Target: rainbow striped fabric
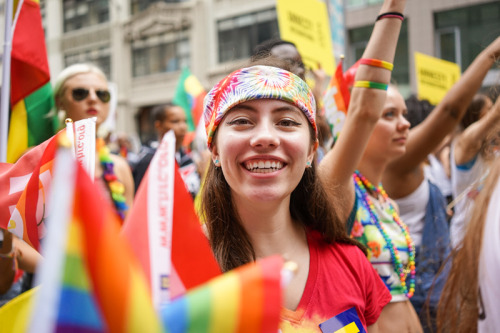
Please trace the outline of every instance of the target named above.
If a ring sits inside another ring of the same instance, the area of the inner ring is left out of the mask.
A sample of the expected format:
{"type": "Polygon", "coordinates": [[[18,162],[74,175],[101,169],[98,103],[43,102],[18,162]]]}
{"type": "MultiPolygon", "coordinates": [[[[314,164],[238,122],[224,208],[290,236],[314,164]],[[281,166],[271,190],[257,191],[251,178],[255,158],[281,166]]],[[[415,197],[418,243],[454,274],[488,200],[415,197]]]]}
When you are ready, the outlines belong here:
{"type": "Polygon", "coordinates": [[[146,282],[141,269],[126,242],[119,234],[120,224],[117,216],[108,202],[103,199],[99,190],[83,169],[73,158],[69,149],[59,149],[54,166],[54,178],[52,184],[48,233],[44,249],[45,260],[41,266],[39,274],[42,287],[35,302],[34,315],[30,326],[32,331],[83,332],[162,332],[163,328],[153,308],[146,282]],[[62,243],[51,237],[58,232],[62,232],[62,243]],[[61,243],[66,244],[64,252],[59,249],[61,243]]]}
{"type": "Polygon", "coordinates": [[[55,115],[49,116],[50,111],[54,104],[53,95],[50,80],[50,73],[48,64],[44,33],[40,11],[39,0],[24,0],[18,11],[19,13],[12,41],[11,64],[11,108],[7,153],[7,162],[14,163],[29,147],[37,145],[54,135],[57,127],[57,120],[55,115]]]}
{"type": "Polygon", "coordinates": [[[64,265],[60,295],[60,304],[57,316],[57,332],[100,332],[104,331],[104,326],[102,318],[98,310],[97,303],[92,293],[91,283],[89,277],[89,273],[84,260],[84,251],[82,242],[83,232],[80,223],[70,223],[67,241],[66,255],[64,261],[64,265]]]}
{"type": "Polygon", "coordinates": [[[277,333],[281,306],[281,296],[280,274],[283,262],[280,256],[274,256],[243,266],[224,274],[189,292],[184,296],[175,300],[161,309],[161,317],[166,331],[170,333],[209,333],[224,332],[229,333],[244,332],[248,333],[267,332],[277,333]]]}

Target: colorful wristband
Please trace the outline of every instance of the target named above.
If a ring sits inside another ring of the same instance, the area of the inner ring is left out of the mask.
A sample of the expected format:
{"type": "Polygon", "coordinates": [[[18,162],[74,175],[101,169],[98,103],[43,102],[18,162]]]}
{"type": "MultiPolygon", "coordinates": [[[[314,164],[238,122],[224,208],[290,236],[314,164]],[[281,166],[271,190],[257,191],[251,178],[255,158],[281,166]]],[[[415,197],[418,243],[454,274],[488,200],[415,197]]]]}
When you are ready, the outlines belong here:
{"type": "Polygon", "coordinates": [[[376,82],[368,81],[355,81],[354,86],[354,87],[365,88],[370,88],[374,89],[387,90],[388,88],[388,84],[376,82]]]}
{"type": "Polygon", "coordinates": [[[384,68],[390,71],[392,71],[394,66],[393,64],[386,61],[375,59],[364,58],[360,59],[360,64],[362,64],[377,67],[384,68]]]}
{"type": "Polygon", "coordinates": [[[402,21],[404,20],[404,16],[402,13],[396,12],[385,12],[387,13],[383,13],[379,15],[378,14],[376,21],[378,21],[385,18],[396,18],[401,20],[402,21]]]}

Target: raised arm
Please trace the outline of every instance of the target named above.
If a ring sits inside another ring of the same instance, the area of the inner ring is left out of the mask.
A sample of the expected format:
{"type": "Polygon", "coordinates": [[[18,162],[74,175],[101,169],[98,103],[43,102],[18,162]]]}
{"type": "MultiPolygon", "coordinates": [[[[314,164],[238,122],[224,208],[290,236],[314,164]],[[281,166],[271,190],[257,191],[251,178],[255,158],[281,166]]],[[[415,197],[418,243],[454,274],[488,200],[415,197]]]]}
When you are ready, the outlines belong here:
{"type": "Polygon", "coordinates": [[[473,159],[480,150],[483,142],[487,137],[495,131],[500,131],[500,98],[497,98],[496,102],[485,116],[478,121],[470,125],[461,133],[457,139],[454,151],[455,163],[458,165],[466,163],[473,159]]]}
{"type": "Polygon", "coordinates": [[[473,97],[480,87],[482,82],[488,71],[494,63],[500,56],[500,36],[478,55],[459,80],[449,91],[443,99],[423,122],[410,131],[407,144],[406,153],[402,156],[391,162],[386,171],[394,173],[397,178],[414,171],[418,166],[441,142],[446,136],[453,131],[463,116],[473,97]]]}
{"type": "MultiPolygon", "coordinates": [[[[353,206],[354,200],[354,187],[352,179],[352,175],[359,163],[374,127],[380,117],[386,97],[386,90],[353,87],[351,94],[351,98],[347,117],[338,140],[333,148],[326,155],[319,166],[319,174],[329,195],[336,201],[336,207],[341,218],[347,218],[353,206]]],[[[392,17],[376,21],[368,44],[363,54],[363,58],[382,60],[391,63],[393,62],[398,38],[402,22],[400,19],[392,17]]],[[[377,82],[386,84],[390,82],[391,72],[384,68],[366,65],[360,65],[357,71],[355,80],[377,82]]],[[[385,0],[379,13],[397,12],[403,13],[407,0],[385,0]]]]}

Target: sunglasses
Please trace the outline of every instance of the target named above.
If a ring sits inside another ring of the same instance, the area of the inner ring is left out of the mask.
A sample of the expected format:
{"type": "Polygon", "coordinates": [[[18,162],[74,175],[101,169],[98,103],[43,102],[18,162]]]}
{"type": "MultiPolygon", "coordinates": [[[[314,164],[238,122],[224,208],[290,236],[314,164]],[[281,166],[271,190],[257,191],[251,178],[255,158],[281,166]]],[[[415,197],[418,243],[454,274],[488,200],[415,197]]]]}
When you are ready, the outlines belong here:
{"type": "MultiPolygon", "coordinates": [[[[72,98],[76,101],[81,101],[87,98],[90,92],[90,90],[85,88],[76,88],[72,90],[72,98]]],[[[98,97],[100,101],[104,103],[108,103],[110,100],[110,93],[108,90],[96,89],[95,92],[96,96],[98,97]]]]}

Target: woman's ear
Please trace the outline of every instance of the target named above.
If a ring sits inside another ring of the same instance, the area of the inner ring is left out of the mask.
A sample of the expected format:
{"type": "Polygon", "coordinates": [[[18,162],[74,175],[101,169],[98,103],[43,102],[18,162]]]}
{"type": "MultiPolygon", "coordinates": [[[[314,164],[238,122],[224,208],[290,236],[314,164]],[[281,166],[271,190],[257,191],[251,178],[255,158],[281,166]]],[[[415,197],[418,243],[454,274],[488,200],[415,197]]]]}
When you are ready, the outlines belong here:
{"type": "Polygon", "coordinates": [[[314,157],[319,145],[318,139],[316,139],[314,143],[311,147],[310,151],[307,157],[307,162],[310,164],[312,164],[314,157]]]}
{"type": "Polygon", "coordinates": [[[213,163],[216,167],[220,167],[220,158],[218,154],[217,147],[214,143],[212,146],[211,154],[211,158],[213,163]]]}

